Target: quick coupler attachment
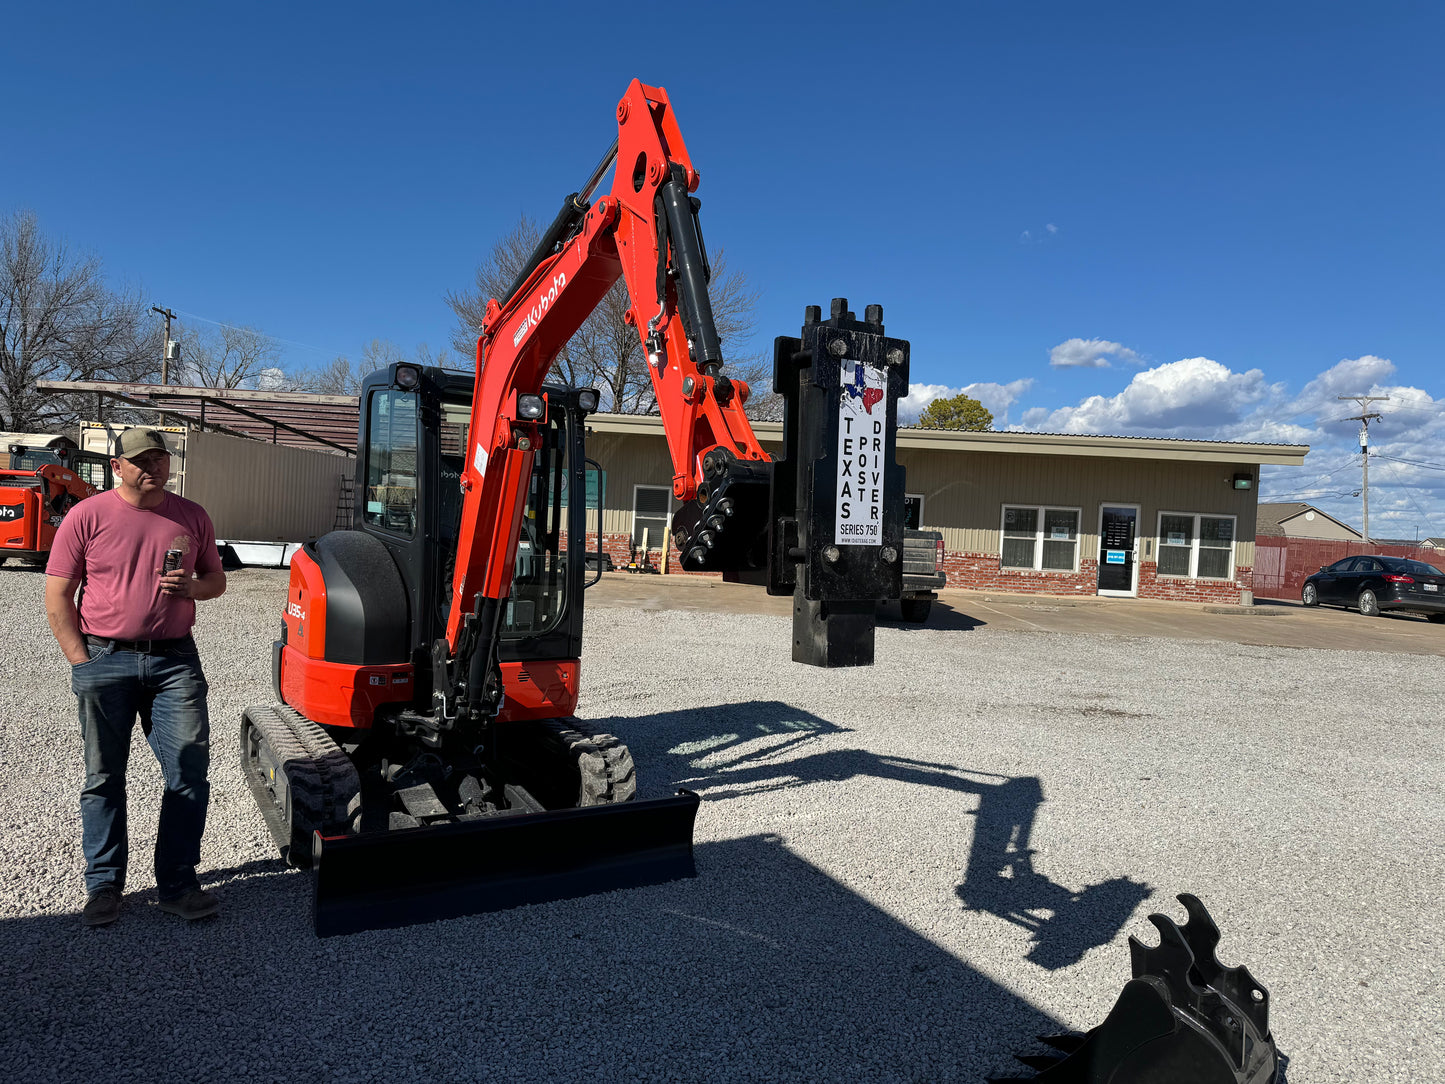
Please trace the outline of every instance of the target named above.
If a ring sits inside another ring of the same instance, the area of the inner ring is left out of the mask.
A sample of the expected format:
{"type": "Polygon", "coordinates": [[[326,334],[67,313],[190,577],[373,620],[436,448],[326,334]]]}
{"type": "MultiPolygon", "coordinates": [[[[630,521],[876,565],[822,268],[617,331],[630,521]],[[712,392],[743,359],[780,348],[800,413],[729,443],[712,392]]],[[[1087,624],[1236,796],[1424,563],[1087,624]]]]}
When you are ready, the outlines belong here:
{"type": "Polygon", "coordinates": [[[1243,966],[1225,968],[1214,953],[1221,934],[1202,903],[1191,894],[1178,896],[1189,917],[1182,928],[1164,914],[1149,915],[1162,940],[1156,948],[1129,938],[1133,976],[1103,1023],[1084,1034],[1039,1037],[1058,1055],[1017,1055],[1019,1062],[1039,1071],[1033,1077],[990,1077],[990,1084],[1026,1080],[1036,1084],[1275,1084],[1280,1058],[1268,1025],[1268,993],[1243,966]]]}

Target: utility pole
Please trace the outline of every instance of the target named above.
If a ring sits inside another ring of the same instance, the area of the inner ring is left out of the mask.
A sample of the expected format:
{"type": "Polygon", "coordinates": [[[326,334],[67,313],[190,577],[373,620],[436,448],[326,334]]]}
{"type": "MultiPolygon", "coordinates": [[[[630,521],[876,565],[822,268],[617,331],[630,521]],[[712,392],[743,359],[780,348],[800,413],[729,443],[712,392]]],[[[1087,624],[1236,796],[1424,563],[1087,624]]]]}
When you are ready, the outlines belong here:
{"type": "Polygon", "coordinates": [[[161,315],[165,318],[165,335],[163,345],[161,364],[161,384],[168,384],[168,367],[172,352],[171,323],[176,315],[168,309],[164,309],[157,306],[152,306],[151,311],[161,315]]]}
{"type": "Polygon", "coordinates": [[[1365,541],[1369,542],[1368,458],[1369,458],[1368,425],[1371,419],[1379,420],[1383,417],[1378,413],[1368,411],[1367,403],[1379,401],[1390,401],[1388,396],[1337,396],[1337,400],[1358,402],[1362,414],[1346,419],[1361,421],[1360,438],[1363,475],[1362,497],[1363,503],[1363,533],[1365,541]]]}

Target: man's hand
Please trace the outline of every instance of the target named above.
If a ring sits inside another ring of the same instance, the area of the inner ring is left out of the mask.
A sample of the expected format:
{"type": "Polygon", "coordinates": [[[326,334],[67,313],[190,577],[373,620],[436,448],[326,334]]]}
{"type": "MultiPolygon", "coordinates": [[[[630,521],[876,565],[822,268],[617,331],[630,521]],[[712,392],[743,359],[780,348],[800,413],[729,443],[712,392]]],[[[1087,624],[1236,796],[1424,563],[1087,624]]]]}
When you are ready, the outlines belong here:
{"type": "Polygon", "coordinates": [[[48,620],[58,643],[69,662],[74,665],[90,661],[89,651],[78,626],[78,618],[74,597],[80,585],[80,579],[67,579],[57,576],[46,576],[45,601],[48,620]]]}
{"type": "Polygon", "coordinates": [[[227,581],[225,573],[218,571],[196,577],[181,568],[169,573],[162,573],[160,569],[155,569],[160,578],[161,593],[169,597],[194,599],[198,601],[215,598],[224,593],[227,581]]]}
{"type": "Polygon", "coordinates": [[[168,573],[163,573],[159,568],[155,570],[160,576],[160,587],[162,594],[172,597],[185,598],[193,598],[192,588],[193,578],[191,573],[183,569],[177,569],[168,573]]]}

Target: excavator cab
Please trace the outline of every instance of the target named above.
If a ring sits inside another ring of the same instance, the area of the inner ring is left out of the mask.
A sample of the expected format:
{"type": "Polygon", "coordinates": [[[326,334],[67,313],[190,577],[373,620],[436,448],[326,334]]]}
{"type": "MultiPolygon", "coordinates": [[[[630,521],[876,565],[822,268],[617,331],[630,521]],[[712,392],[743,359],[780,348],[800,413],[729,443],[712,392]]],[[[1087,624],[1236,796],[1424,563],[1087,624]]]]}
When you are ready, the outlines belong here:
{"type": "MultiPolygon", "coordinates": [[[[411,612],[419,616],[409,634],[414,663],[426,671],[431,643],[444,635],[452,607],[451,591],[463,505],[460,481],[465,463],[474,379],[471,373],[428,367],[393,365],[368,377],[360,393],[363,424],[359,439],[357,492],[362,495],[359,529],[381,542],[399,569],[411,612]]],[[[543,390],[549,409],[540,434],[519,533],[512,588],[501,619],[501,658],[506,663],[547,660],[575,660],[580,655],[586,503],[572,498],[583,491],[585,463],[583,397],[578,390],[548,384],[543,390]]],[[[422,672],[421,698],[431,696],[422,672]]],[[[554,706],[566,713],[576,707],[573,703],[554,706]]]]}

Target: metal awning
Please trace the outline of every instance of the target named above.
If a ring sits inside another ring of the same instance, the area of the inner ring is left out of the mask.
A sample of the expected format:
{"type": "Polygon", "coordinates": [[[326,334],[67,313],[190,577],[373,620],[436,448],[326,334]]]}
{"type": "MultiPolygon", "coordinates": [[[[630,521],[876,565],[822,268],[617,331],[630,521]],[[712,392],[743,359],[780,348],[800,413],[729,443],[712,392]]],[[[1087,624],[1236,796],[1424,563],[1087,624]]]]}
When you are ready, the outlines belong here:
{"type": "Polygon", "coordinates": [[[157,412],[168,425],[183,424],[276,444],[313,449],[319,447],[355,455],[358,426],[358,396],[196,387],[104,381],[39,381],[36,389],[53,395],[96,395],[97,419],[103,417],[103,402],[108,399],[135,409],[157,412]]]}

